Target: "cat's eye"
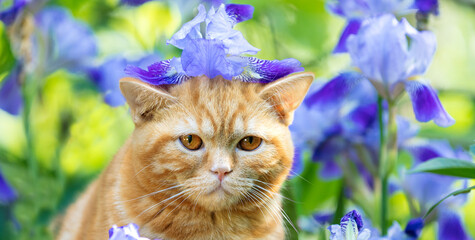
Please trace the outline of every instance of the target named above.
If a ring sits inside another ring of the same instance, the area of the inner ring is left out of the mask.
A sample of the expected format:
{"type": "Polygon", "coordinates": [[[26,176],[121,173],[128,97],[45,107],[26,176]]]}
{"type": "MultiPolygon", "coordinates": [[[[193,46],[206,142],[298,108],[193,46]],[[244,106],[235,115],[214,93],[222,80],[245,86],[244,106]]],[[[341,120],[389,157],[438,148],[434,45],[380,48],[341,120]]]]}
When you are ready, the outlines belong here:
{"type": "Polygon", "coordinates": [[[252,151],[256,149],[261,145],[262,139],[258,137],[252,136],[248,136],[244,138],[240,140],[240,141],[238,144],[238,148],[247,151],[252,151]]]}
{"type": "Polygon", "coordinates": [[[193,134],[188,134],[190,135],[186,135],[182,136],[179,138],[184,147],[185,147],[190,150],[196,150],[200,149],[203,143],[202,139],[198,136],[193,134]]]}

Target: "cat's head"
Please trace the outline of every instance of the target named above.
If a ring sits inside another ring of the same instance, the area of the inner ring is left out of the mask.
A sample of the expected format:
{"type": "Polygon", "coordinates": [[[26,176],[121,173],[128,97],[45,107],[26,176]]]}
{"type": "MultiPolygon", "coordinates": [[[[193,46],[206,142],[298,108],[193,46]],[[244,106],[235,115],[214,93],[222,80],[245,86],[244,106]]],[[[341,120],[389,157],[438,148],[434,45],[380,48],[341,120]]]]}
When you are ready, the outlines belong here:
{"type": "Polygon", "coordinates": [[[300,105],[314,77],[312,73],[301,73],[288,76],[268,84],[248,83],[235,80],[229,81],[219,77],[211,80],[205,77],[196,77],[181,84],[164,86],[153,86],[132,78],[121,79],[120,87],[131,109],[132,117],[136,127],[131,139],[131,153],[134,160],[132,169],[138,173],[137,177],[142,186],[152,192],[170,187],[170,192],[178,193],[188,201],[210,210],[218,210],[240,205],[259,202],[267,196],[278,192],[281,185],[288,175],[292,164],[294,151],[288,126],[292,123],[294,110],[300,105]]]}

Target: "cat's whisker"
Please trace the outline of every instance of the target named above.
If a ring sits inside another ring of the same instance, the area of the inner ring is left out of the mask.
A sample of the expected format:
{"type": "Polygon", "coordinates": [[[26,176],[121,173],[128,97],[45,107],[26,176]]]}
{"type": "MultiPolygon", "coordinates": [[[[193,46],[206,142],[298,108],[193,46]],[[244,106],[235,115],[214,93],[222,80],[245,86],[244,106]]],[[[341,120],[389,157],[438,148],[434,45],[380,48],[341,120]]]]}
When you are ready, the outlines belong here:
{"type": "MultiPolygon", "coordinates": [[[[275,211],[280,210],[280,213],[282,213],[282,215],[287,222],[291,225],[294,230],[298,233],[298,230],[297,229],[291,221],[290,218],[284,210],[280,207],[277,207],[279,208],[274,210],[277,210],[275,211]]],[[[271,200],[270,196],[267,195],[257,189],[254,189],[257,191],[270,200],[271,200]]],[[[275,206],[273,206],[271,207],[275,208],[275,206]]]]}
{"type": "Polygon", "coordinates": [[[267,192],[272,195],[276,195],[282,198],[292,202],[294,203],[298,203],[297,202],[291,199],[280,194],[276,192],[272,192],[258,185],[254,185],[257,187],[260,189],[261,189],[267,192]]]}
{"type": "Polygon", "coordinates": [[[146,212],[160,204],[166,201],[170,200],[174,198],[176,198],[184,194],[188,191],[190,190],[188,188],[187,190],[181,191],[178,193],[170,197],[155,204],[154,204],[150,207],[141,212],[137,217],[139,217],[146,212]]]}
{"type": "Polygon", "coordinates": [[[313,185],[310,181],[303,177],[299,174],[298,174],[292,170],[292,167],[288,167],[285,169],[289,169],[289,171],[292,175],[300,178],[308,183],[313,185]]]}
{"type": "Polygon", "coordinates": [[[175,189],[183,186],[179,184],[180,185],[177,185],[164,189],[159,190],[142,196],[132,199],[121,201],[119,202],[121,203],[128,202],[140,199],[153,195],[166,191],[173,189],[175,189]]]}
{"type": "Polygon", "coordinates": [[[133,176],[135,177],[144,170],[149,167],[153,165],[155,162],[153,162],[144,167],[133,176]]]}
{"type": "Polygon", "coordinates": [[[255,199],[252,195],[251,193],[247,192],[245,194],[246,197],[250,197],[251,198],[250,200],[254,203],[256,204],[257,207],[261,212],[264,217],[265,215],[257,201],[257,199],[255,203],[254,198],[255,199]]]}
{"type": "Polygon", "coordinates": [[[278,186],[277,185],[262,181],[257,179],[249,178],[241,178],[243,177],[239,178],[239,180],[249,181],[250,182],[254,185],[253,182],[257,182],[267,185],[267,186],[280,187],[278,186]]]}
{"type": "Polygon", "coordinates": [[[180,202],[175,208],[166,215],[164,219],[165,219],[176,209],[185,201],[192,195],[188,195],[188,197],[187,197],[180,202]]]}
{"type": "Polygon", "coordinates": [[[194,212],[196,207],[198,203],[199,198],[204,191],[205,190],[200,190],[196,198],[195,199],[195,203],[193,208],[193,212],[194,212]]]}
{"type": "Polygon", "coordinates": [[[153,219],[159,215],[157,214],[159,214],[169,206],[176,201],[182,196],[185,195],[185,191],[182,195],[178,196],[172,201],[169,203],[164,207],[155,213],[152,218],[153,219]]]}
{"type": "MultiPolygon", "coordinates": [[[[262,202],[264,207],[277,224],[281,223],[281,221],[279,217],[279,214],[269,205],[270,203],[266,201],[261,197],[257,194],[253,194],[253,196],[254,196],[262,202]]],[[[255,191],[254,191],[251,193],[259,193],[255,191]]],[[[252,189],[255,190],[257,189],[252,189]]]]}

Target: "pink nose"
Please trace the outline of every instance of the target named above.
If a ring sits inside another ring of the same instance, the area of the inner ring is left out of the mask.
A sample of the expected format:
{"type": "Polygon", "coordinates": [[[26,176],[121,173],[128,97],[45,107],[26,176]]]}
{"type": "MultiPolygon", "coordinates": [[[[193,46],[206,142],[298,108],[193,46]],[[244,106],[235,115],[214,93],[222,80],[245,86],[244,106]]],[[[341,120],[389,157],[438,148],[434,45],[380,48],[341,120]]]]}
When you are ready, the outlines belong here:
{"type": "Polygon", "coordinates": [[[224,168],[219,168],[215,169],[211,169],[212,172],[216,174],[219,180],[220,181],[222,182],[225,176],[226,175],[230,173],[231,171],[232,173],[232,169],[224,168]]]}

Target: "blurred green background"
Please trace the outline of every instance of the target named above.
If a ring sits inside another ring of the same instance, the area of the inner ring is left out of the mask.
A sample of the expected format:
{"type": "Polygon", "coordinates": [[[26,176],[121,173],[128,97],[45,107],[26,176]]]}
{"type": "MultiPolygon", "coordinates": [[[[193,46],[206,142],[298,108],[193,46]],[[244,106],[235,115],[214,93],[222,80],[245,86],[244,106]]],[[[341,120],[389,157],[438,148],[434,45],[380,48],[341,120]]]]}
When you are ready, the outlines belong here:
{"type": "MultiPolygon", "coordinates": [[[[134,128],[126,106],[112,108],[105,103],[92,82],[85,77],[59,70],[42,80],[41,93],[34,102],[31,113],[33,148],[28,149],[21,117],[10,115],[0,110],[0,170],[19,194],[19,198],[12,208],[21,227],[18,231],[5,217],[0,215],[1,239],[52,239],[51,223],[103,169],[125,141],[134,128]],[[32,154],[38,163],[38,176],[29,175],[27,164],[28,154],[32,154]]],[[[257,57],[265,59],[282,59],[291,57],[300,60],[306,69],[315,73],[318,81],[326,81],[349,66],[350,61],[348,55],[331,55],[345,21],[328,13],[322,0],[241,0],[232,3],[252,4],[255,8],[254,18],[237,26],[252,45],[261,49],[257,57]]],[[[474,110],[475,106],[475,2],[447,0],[441,2],[440,16],[430,18],[429,29],[435,32],[438,42],[438,50],[426,77],[439,92],[443,105],[456,120],[456,124],[448,128],[441,128],[432,123],[422,123],[421,136],[433,138],[447,138],[454,145],[459,145],[467,149],[475,140],[474,110]]],[[[184,14],[177,6],[166,1],[153,1],[138,7],[119,6],[117,0],[53,0],[47,5],[59,5],[69,9],[75,17],[89,24],[93,29],[99,45],[99,62],[111,55],[136,56],[154,52],[166,59],[180,55],[176,48],[164,43],[180,26],[195,14],[184,14]]],[[[341,181],[321,181],[317,175],[318,164],[307,162],[302,177],[293,178],[287,185],[295,202],[289,207],[291,216],[308,216],[318,210],[334,211],[341,181]]],[[[395,194],[390,200],[390,219],[406,222],[409,211],[403,194],[395,194]]],[[[464,206],[465,220],[471,233],[475,238],[475,198],[471,193],[468,204],[464,206]]],[[[407,95],[402,101],[401,115],[414,119],[407,95]]],[[[299,235],[300,239],[319,239],[324,232],[313,233],[301,231],[299,235]]],[[[423,239],[434,239],[434,225],[424,228],[423,239]]],[[[0,33],[5,38],[6,26],[0,25],[0,33]]],[[[6,54],[5,43],[0,48],[0,55],[6,54]]]]}

